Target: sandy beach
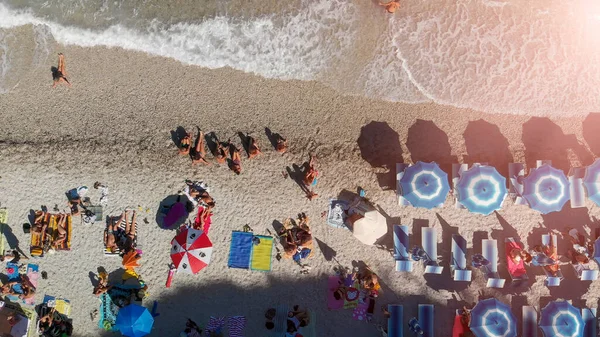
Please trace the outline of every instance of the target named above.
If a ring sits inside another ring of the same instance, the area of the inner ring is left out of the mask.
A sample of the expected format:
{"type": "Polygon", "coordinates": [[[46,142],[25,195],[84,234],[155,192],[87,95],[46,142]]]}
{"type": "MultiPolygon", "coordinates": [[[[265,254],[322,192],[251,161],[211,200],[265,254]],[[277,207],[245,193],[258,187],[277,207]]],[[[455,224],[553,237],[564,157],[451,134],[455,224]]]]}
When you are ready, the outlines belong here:
{"type": "MultiPolygon", "coordinates": [[[[435,336],[449,336],[454,310],[481,298],[496,297],[510,304],[518,318],[521,305],[543,306],[552,298],[572,299],[575,306],[598,307],[599,283],[579,281],[567,261],[562,268],[566,278],[559,288],[545,287],[541,268],[530,268],[531,288],[486,289],[482,274],[475,271],[472,283],[452,282],[448,267],[451,233],[460,233],[468,242],[469,254],[481,251],[481,238],[503,239],[516,235],[531,248],[545,231],[574,227],[589,234],[599,227],[600,210],[589,200],[586,208],[569,209],[543,216],[525,206],[516,206],[507,198],[501,211],[486,217],[455,208],[450,196],[443,208],[432,210],[399,207],[395,191],[395,162],[437,161],[447,173],[453,163],[488,162],[506,176],[508,162],[522,162],[533,168],[536,159],[551,159],[555,167],[568,171],[571,166],[590,165],[600,152],[599,115],[550,119],[542,117],[486,113],[432,104],[415,105],[385,102],[344,95],[316,82],[270,80],[226,68],[215,70],[183,65],[173,60],[120,49],[89,48],[55,45],[50,57],[38,68],[22,69],[20,83],[8,93],[0,95],[0,203],[10,211],[8,223],[26,251],[30,237],[20,229],[31,211],[44,206],[66,209],[65,191],[81,185],[91,187],[96,180],[108,184],[110,192],[106,215],[119,215],[124,208],[141,206],[148,221],[139,228],[143,253],[139,273],[150,287],[146,307],[158,300],[158,313],[151,336],[177,336],[188,317],[205,325],[210,316],[247,316],[246,337],[265,336],[264,310],[280,304],[307,306],[317,314],[317,336],[379,336],[374,324],[353,320],[351,310],[327,311],[325,296],[328,278],[337,264],[331,254],[345,267],[362,260],[380,276],[384,291],[377,300],[374,323],[384,323],[378,307],[392,303],[404,303],[405,321],[417,314],[416,304],[435,304],[435,336]],[[349,231],[329,227],[321,216],[329,201],[344,190],[355,191],[359,186],[367,190],[367,197],[384,211],[388,224],[409,224],[412,240],[420,240],[420,228],[426,226],[438,228],[438,249],[445,267],[443,275],[425,275],[419,264],[412,273],[396,273],[390,252],[360,243],[349,231]],[[172,289],[165,288],[171,240],[176,232],[160,229],[154,220],[160,201],[180,190],[186,178],[208,182],[216,202],[210,235],[214,248],[211,265],[197,275],[176,274],[172,289]],[[310,217],[314,237],[330,248],[317,250],[309,262],[312,271],[304,276],[291,260],[273,261],[273,271],[265,273],[226,268],[231,232],[249,224],[257,234],[267,234],[274,221],[280,221],[304,211],[310,217]],[[257,158],[243,161],[243,173],[237,177],[224,165],[192,166],[189,159],[178,155],[170,134],[180,126],[194,133],[197,127],[240,145],[239,131],[255,136],[265,153],[257,158]],[[317,156],[320,175],[317,200],[308,201],[294,180],[282,176],[287,167],[305,162],[311,153],[317,156]],[[60,87],[53,90],[50,70],[58,51],[65,53],[72,88],[60,87]],[[264,128],[283,134],[291,146],[283,156],[270,147],[264,128]]],[[[73,307],[74,336],[113,336],[99,329],[89,314],[100,304],[92,292],[91,276],[100,266],[111,272],[120,268],[121,259],[103,256],[102,222],[88,227],[75,220],[71,251],[52,254],[35,261],[49,278],[38,282],[37,303],[47,294],[70,299],[73,307]]],[[[501,276],[508,277],[500,248],[501,276]]],[[[559,253],[563,255],[568,243],[560,239],[559,253]]],[[[90,189],[89,197],[98,199],[98,191],[90,189]]]]}

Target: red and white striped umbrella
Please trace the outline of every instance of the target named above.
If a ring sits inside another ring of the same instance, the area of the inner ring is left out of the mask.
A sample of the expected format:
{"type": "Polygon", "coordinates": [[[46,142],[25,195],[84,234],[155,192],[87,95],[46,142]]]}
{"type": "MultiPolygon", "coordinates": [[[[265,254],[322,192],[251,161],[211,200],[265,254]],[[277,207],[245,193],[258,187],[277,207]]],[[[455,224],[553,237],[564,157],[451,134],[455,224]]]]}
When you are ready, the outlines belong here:
{"type": "Polygon", "coordinates": [[[213,246],[209,238],[203,231],[190,228],[186,228],[171,241],[171,257],[174,264],[178,271],[194,274],[197,273],[208,265],[212,254],[213,246]]]}

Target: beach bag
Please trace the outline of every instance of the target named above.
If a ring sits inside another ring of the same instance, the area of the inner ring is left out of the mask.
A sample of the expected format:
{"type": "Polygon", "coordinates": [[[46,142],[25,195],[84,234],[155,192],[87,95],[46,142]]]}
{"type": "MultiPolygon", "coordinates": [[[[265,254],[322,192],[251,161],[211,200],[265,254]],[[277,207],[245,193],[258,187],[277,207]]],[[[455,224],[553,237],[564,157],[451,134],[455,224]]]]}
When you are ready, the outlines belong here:
{"type": "Polygon", "coordinates": [[[293,259],[295,262],[299,262],[302,259],[306,258],[310,255],[311,251],[311,249],[307,248],[302,248],[301,250],[294,254],[293,259]]]}

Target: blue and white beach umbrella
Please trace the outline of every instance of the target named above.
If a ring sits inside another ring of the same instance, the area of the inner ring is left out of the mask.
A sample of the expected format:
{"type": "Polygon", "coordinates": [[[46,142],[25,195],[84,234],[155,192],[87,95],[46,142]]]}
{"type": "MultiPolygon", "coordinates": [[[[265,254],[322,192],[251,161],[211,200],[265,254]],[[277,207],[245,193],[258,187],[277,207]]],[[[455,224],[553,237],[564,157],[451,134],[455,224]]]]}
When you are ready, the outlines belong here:
{"type": "Polygon", "coordinates": [[[508,306],[494,298],[490,298],[478,302],[471,312],[470,330],[478,337],[517,337],[517,332],[516,319],[508,306]]]}
{"type": "Polygon", "coordinates": [[[540,327],[543,332],[545,337],[583,337],[584,323],[580,311],[569,303],[565,301],[551,301],[541,312],[540,327]]]}
{"type": "Polygon", "coordinates": [[[501,208],[503,201],[507,194],[506,183],[506,178],[500,175],[496,169],[491,166],[477,165],[462,173],[456,187],[458,194],[458,201],[470,211],[476,213],[487,215],[501,208]]]}
{"type": "Polygon", "coordinates": [[[569,190],[569,183],[563,171],[546,164],[540,167],[535,169],[525,178],[523,184],[524,188],[523,195],[528,202],[531,208],[545,214],[556,211],[560,211],[566,202],[570,199],[569,190]]]}
{"type": "Polygon", "coordinates": [[[448,182],[448,176],[435,162],[429,163],[418,162],[414,165],[407,167],[400,181],[403,197],[415,207],[422,207],[430,209],[436,207],[444,202],[450,189],[448,182]]]}
{"type": "Polygon", "coordinates": [[[588,198],[600,206],[600,159],[597,159],[593,164],[587,167],[583,181],[587,194],[588,198]]]}

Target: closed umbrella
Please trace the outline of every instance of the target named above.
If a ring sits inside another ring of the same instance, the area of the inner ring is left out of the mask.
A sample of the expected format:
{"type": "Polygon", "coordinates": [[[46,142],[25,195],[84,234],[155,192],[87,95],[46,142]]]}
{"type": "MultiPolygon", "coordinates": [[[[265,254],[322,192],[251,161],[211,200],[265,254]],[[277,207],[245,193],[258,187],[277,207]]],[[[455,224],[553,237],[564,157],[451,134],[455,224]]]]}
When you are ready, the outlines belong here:
{"type": "Polygon", "coordinates": [[[148,335],[151,331],[154,321],[154,320],[151,314],[145,307],[135,304],[130,304],[119,310],[116,321],[116,327],[124,336],[135,337],[140,337],[148,335]]]}
{"type": "Polygon", "coordinates": [[[462,173],[457,184],[458,201],[470,211],[476,213],[487,215],[501,208],[503,201],[507,194],[506,183],[506,178],[500,175],[493,166],[475,165],[470,169],[462,173]]]}
{"type": "Polygon", "coordinates": [[[471,312],[470,330],[478,337],[517,337],[516,319],[508,306],[494,298],[490,298],[478,302],[471,312]]]}
{"type": "Polygon", "coordinates": [[[565,301],[553,301],[541,310],[541,317],[539,325],[543,332],[545,337],[583,337],[584,323],[580,311],[569,303],[565,301]]]}
{"type": "Polygon", "coordinates": [[[355,237],[363,243],[369,245],[373,245],[376,241],[387,233],[387,223],[384,216],[376,210],[372,209],[365,212],[363,216],[359,219],[354,221],[352,225],[352,230],[355,237]]]}
{"type": "Polygon", "coordinates": [[[555,168],[547,164],[545,164],[540,167],[535,169],[525,178],[523,183],[524,187],[523,195],[528,202],[531,208],[536,210],[543,214],[561,210],[565,203],[570,199],[569,190],[569,183],[563,171],[555,168]]]}
{"type": "Polygon", "coordinates": [[[421,207],[431,209],[445,202],[448,193],[450,189],[448,182],[448,176],[435,162],[427,163],[418,161],[415,165],[410,166],[405,170],[400,182],[403,197],[414,207],[421,207]]]}
{"type": "Polygon", "coordinates": [[[211,258],[213,247],[212,243],[208,237],[203,231],[187,227],[171,241],[171,257],[177,271],[180,271],[195,274],[204,268],[209,264],[211,258]]]}
{"type": "Polygon", "coordinates": [[[600,159],[596,159],[593,164],[587,167],[583,181],[587,194],[588,198],[600,206],[600,159]]]}

